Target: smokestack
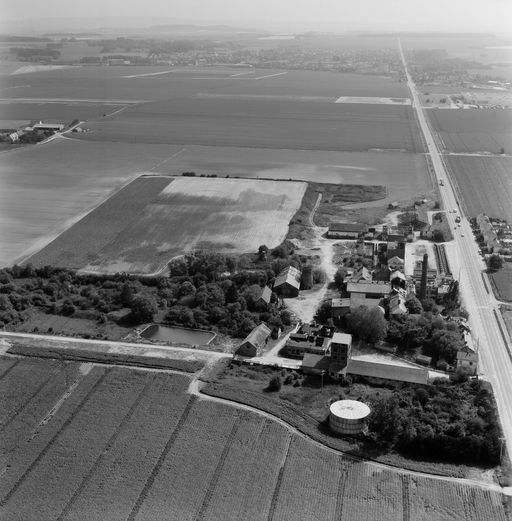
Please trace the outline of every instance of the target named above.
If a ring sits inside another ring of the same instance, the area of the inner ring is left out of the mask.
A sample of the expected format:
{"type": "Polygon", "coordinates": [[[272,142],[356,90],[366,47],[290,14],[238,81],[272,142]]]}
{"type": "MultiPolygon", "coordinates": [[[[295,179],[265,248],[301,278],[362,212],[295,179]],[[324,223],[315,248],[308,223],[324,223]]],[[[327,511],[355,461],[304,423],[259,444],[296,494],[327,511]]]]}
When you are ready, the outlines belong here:
{"type": "Polygon", "coordinates": [[[420,287],[419,300],[421,301],[425,300],[426,296],[427,280],[428,256],[426,252],[423,257],[422,269],[421,282],[420,287]]]}

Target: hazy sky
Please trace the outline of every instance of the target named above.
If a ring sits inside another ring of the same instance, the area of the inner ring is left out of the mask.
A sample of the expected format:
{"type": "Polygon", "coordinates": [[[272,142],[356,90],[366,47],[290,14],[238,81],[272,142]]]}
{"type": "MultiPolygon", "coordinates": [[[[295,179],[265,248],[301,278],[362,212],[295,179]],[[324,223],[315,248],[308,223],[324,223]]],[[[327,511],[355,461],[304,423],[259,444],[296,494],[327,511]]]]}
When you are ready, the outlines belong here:
{"type": "MultiPolygon", "coordinates": [[[[274,28],[278,27],[292,31],[298,29],[351,30],[438,30],[512,32],[512,0],[311,0],[108,0],[0,0],[0,18],[5,31],[5,21],[22,21],[36,30],[39,22],[44,25],[43,20],[48,18],[89,17],[100,18],[107,17],[152,17],[165,23],[175,22],[216,23],[227,23],[253,27],[269,25],[274,28]]],[[[148,20],[139,18],[139,26],[148,25],[148,20]]],[[[105,25],[112,24],[113,20],[105,20],[105,25]]],[[[91,21],[84,19],[84,24],[89,25],[91,21]]],[[[129,24],[138,24],[136,19],[129,24]]]]}

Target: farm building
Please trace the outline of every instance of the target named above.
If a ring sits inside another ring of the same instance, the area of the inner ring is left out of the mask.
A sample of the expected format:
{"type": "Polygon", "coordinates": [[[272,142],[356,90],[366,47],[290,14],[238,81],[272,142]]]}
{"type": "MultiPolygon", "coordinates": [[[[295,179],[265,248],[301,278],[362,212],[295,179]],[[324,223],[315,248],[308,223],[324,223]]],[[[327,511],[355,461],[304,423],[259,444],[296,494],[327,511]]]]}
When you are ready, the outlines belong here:
{"type": "Polygon", "coordinates": [[[319,375],[327,374],[330,366],[331,360],[330,356],[316,354],[310,353],[306,353],[304,356],[301,367],[304,374],[319,375]]]}
{"type": "Polygon", "coordinates": [[[383,282],[380,281],[376,282],[362,282],[356,283],[348,282],[346,291],[350,294],[350,307],[353,308],[364,305],[371,307],[378,306],[381,300],[388,295],[391,289],[391,284],[388,282],[383,282]]]}
{"type": "Polygon", "coordinates": [[[390,380],[424,384],[428,384],[428,369],[414,366],[401,365],[357,358],[351,358],[348,365],[347,372],[349,374],[367,377],[374,381],[390,380]]]}
{"type": "Polygon", "coordinates": [[[297,297],[299,293],[301,277],[301,271],[294,267],[290,266],[282,271],[276,278],[273,288],[280,296],[284,298],[297,297]]]}
{"type": "Polygon", "coordinates": [[[346,239],[356,239],[365,234],[367,230],[367,226],[363,224],[357,223],[331,223],[328,229],[327,236],[328,238],[339,239],[345,238],[346,239]]]}
{"type": "Polygon", "coordinates": [[[302,357],[307,353],[322,355],[328,354],[334,329],[320,325],[313,321],[309,324],[301,324],[297,331],[290,334],[284,349],[288,356],[302,357]]]}
{"type": "Polygon", "coordinates": [[[264,286],[262,289],[261,294],[257,300],[256,299],[256,304],[261,304],[266,306],[270,303],[272,292],[272,291],[268,286],[264,286]]]}
{"type": "Polygon", "coordinates": [[[366,421],[371,412],[369,407],[365,404],[361,402],[353,400],[340,400],[331,404],[329,415],[329,425],[332,431],[339,434],[346,435],[353,435],[361,433],[365,427],[366,421]]]}
{"type": "Polygon", "coordinates": [[[64,125],[60,123],[44,123],[41,121],[32,126],[33,130],[37,131],[38,130],[47,131],[45,130],[56,131],[54,132],[60,131],[64,129],[64,125]]]}
{"type": "Polygon", "coordinates": [[[265,345],[271,332],[269,328],[263,323],[253,329],[236,350],[235,354],[240,356],[253,357],[258,356],[261,352],[262,347],[265,345]]]}

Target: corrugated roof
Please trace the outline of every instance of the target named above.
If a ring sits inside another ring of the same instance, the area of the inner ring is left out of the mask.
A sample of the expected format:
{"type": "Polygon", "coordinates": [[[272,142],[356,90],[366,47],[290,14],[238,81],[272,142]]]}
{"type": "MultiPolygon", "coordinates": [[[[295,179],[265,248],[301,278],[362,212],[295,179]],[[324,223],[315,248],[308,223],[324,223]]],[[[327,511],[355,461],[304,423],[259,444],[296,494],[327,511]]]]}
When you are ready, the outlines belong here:
{"type": "Polygon", "coordinates": [[[242,344],[248,342],[257,347],[262,346],[266,339],[267,339],[271,332],[270,330],[265,324],[261,323],[252,330],[242,343],[242,344]]]}
{"type": "Polygon", "coordinates": [[[352,358],[349,362],[347,372],[352,374],[377,378],[416,383],[425,384],[428,382],[428,369],[411,366],[397,365],[366,360],[359,360],[352,358]]]}
{"type": "Polygon", "coordinates": [[[329,226],[329,231],[344,232],[364,232],[367,230],[367,226],[365,224],[357,223],[331,223],[329,226]]]}
{"type": "Polygon", "coordinates": [[[283,284],[287,283],[299,290],[300,287],[301,271],[294,267],[290,266],[281,272],[276,278],[274,283],[274,287],[277,287],[283,284]]]}
{"type": "Polygon", "coordinates": [[[309,353],[306,353],[303,358],[302,364],[302,368],[313,369],[319,371],[327,371],[329,367],[330,363],[330,357],[328,356],[309,353]]]}
{"type": "Polygon", "coordinates": [[[380,294],[384,295],[388,294],[391,288],[391,284],[387,282],[369,282],[347,283],[347,293],[367,293],[380,294]]]}

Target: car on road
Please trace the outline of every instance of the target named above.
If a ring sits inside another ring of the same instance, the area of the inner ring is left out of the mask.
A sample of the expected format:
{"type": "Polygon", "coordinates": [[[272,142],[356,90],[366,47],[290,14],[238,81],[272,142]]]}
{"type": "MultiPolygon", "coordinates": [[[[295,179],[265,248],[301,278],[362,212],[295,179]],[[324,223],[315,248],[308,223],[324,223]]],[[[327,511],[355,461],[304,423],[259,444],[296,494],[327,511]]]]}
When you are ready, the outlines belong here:
{"type": "Polygon", "coordinates": [[[461,237],[464,237],[464,233],[461,233],[461,237]]]}

